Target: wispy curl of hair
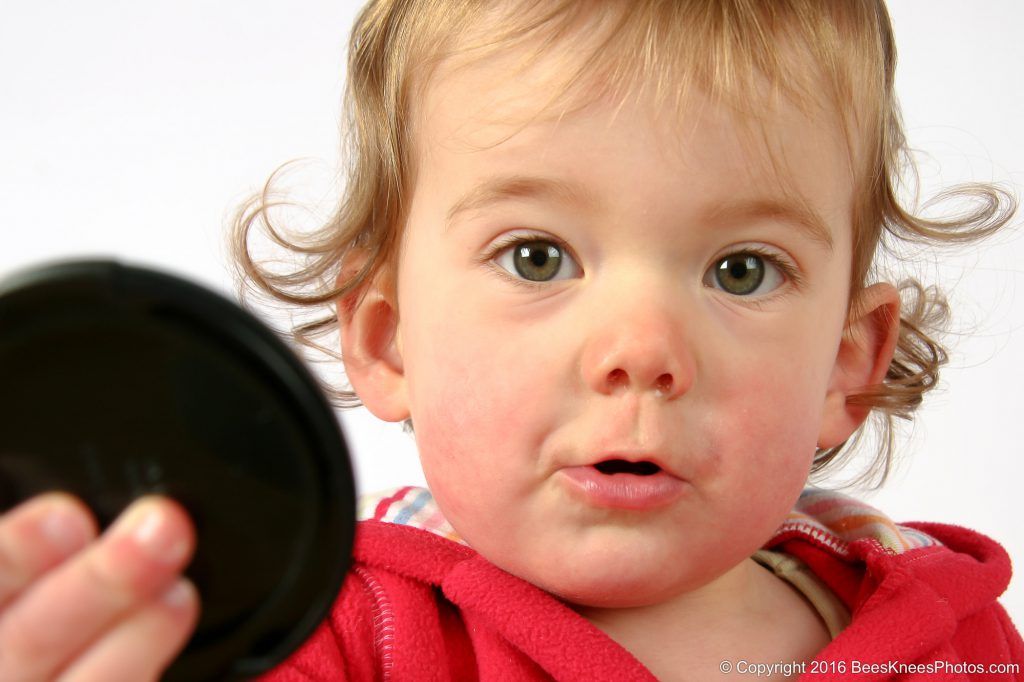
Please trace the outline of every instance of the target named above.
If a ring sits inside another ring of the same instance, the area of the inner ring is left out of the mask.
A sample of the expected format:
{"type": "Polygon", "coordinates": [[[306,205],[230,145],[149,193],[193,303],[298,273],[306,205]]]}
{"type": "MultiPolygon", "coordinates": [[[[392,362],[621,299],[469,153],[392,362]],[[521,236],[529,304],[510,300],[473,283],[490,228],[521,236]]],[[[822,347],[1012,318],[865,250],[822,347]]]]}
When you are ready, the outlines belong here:
{"type": "MultiPolygon", "coordinates": [[[[569,41],[578,66],[554,92],[549,107],[584,106],[590,97],[633,94],[651,86],[656,102],[685,113],[686,93],[693,87],[740,113],[756,128],[761,105],[781,95],[807,113],[836,116],[843,130],[856,183],[852,215],[853,245],[849,308],[853,313],[880,250],[898,254],[900,243],[965,244],[989,236],[1009,222],[1017,208],[1017,196],[996,184],[966,184],[939,193],[934,202],[966,202],[970,208],[945,219],[927,219],[902,206],[898,197],[905,177],[918,173],[904,135],[894,83],[897,56],[888,14],[882,0],[717,0],[531,0],[492,3],[484,0],[377,0],[364,6],[351,32],[343,126],[344,194],[332,216],[320,228],[302,234],[290,233],[275,222],[274,211],[287,202],[276,191],[285,163],[237,213],[230,238],[243,300],[248,293],[310,314],[291,329],[294,342],[341,362],[341,353],[317,341],[336,330],[339,300],[343,317],[354,309],[373,281],[393,297],[397,291],[397,256],[416,172],[415,109],[439,64],[472,63],[511,47],[528,47],[522,68],[569,41]],[[291,268],[281,273],[253,256],[250,239],[254,230],[263,232],[290,257],[291,268]],[[340,276],[345,258],[356,250],[365,256],[364,266],[340,276]]],[[[902,302],[897,350],[883,382],[857,391],[847,403],[869,408],[879,421],[881,440],[877,454],[857,481],[882,484],[893,465],[894,419],[908,420],[937,381],[948,352],[937,339],[947,325],[949,309],[942,291],[912,279],[899,283],[902,302]]],[[[846,443],[817,453],[811,473],[819,474],[844,462],[862,435],[860,429],[846,443]]],[[[337,406],[352,407],[362,404],[351,388],[325,386],[337,406]]]]}

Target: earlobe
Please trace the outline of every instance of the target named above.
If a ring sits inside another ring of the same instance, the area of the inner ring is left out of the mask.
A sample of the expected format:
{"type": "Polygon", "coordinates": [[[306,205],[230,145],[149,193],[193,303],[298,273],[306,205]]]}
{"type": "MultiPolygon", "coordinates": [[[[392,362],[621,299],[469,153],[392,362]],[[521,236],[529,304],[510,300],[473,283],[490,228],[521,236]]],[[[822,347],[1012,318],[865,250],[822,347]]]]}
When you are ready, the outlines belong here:
{"type": "Polygon", "coordinates": [[[847,403],[850,396],[868,387],[882,384],[894,355],[899,336],[900,320],[900,297],[895,287],[887,283],[877,283],[864,290],[844,330],[827,390],[818,445],[822,449],[832,448],[846,441],[868,416],[870,407],[847,403]]]}
{"type": "MultiPolygon", "coordinates": [[[[402,421],[410,417],[398,325],[397,298],[379,287],[386,274],[383,269],[372,281],[364,284],[362,288],[338,299],[337,304],[343,361],[346,374],[355,392],[369,411],[382,420],[393,422],[402,421]]],[[[351,253],[346,257],[338,283],[358,272],[365,261],[366,254],[351,253]]]]}

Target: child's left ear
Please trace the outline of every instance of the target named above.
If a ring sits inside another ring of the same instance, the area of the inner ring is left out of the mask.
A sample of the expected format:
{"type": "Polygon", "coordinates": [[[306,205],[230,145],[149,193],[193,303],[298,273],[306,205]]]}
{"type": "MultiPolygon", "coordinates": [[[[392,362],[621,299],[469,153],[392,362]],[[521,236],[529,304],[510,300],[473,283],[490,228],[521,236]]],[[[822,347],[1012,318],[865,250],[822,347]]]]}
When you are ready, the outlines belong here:
{"type": "Polygon", "coordinates": [[[864,388],[882,383],[890,366],[899,336],[900,324],[900,297],[895,287],[887,283],[876,283],[861,292],[860,304],[855,306],[844,330],[827,390],[818,445],[822,449],[832,448],[846,441],[868,416],[870,407],[847,404],[848,397],[864,388]]]}

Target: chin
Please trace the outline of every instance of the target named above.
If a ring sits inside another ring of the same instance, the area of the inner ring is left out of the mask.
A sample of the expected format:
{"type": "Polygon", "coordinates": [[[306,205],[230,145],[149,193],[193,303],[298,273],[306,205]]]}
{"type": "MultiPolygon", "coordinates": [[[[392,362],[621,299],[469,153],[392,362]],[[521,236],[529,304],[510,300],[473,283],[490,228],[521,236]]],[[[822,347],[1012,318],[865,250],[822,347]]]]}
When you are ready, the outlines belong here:
{"type": "Polygon", "coordinates": [[[579,589],[558,591],[550,591],[554,596],[572,606],[589,608],[616,609],[639,608],[662,603],[670,598],[673,591],[653,592],[647,587],[639,587],[633,590],[630,586],[616,585],[611,585],[602,590],[579,589]]]}
{"type": "Polygon", "coordinates": [[[647,606],[660,603],[687,588],[683,585],[658,580],[647,571],[641,571],[636,575],[625,574],[621,571],[608,571],[598,574],[588,571],[586,575],[571,576],[571,568],[558,575],[550,576],[551,579],[526,579],[563,601],[577,606],[596,608],[627,608],[647,606]]]}

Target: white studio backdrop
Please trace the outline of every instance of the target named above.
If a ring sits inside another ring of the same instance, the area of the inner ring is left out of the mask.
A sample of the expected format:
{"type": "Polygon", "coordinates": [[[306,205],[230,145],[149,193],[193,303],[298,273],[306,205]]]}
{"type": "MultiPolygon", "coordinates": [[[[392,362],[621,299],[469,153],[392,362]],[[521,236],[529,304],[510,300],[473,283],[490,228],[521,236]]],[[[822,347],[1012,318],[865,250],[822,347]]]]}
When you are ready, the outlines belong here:
{"type": "MultiPolygon", "coordinates": [[[[360,3],[349,1],[210,3],[197,0],[132,3],[109,0],[87,3],[52,0],[9,7],[0,26],[0,275],[37,262],[84,256],[114,257],[179,273],[230,296],[234,293],[224,236],[232,213],[283,161],[312,158],[294,198],[324,207],[336,196],[340,108],[347,38],[360,3]]],[[[950,338],[954,348],[939,389],[931,394],[899,447],[905,459],[883,490],[865,497],[896,520],[936,520],[976,528],[1000,540],[1017,562],[1024,562],[1024,530],[1019,526],[1023,449],[1013,431],[1021,419],[1024,347],[1024,230],[1017,228],[960,256],[921,254],[925,274],[939,277],[951,296],[960,336],[950,338]]],[[[1024,4],[1011,0],[975,2],[892,0],[891,7],[900,57],[898,87],[911,145],[929,154],[921,158],[922,198],[937,188],[969,180],[1002,182],[1024,193],[1024,95],[1018,83],[1024,48],[1017,29],[1024,24],[1024,4]]],[[[362,491],[423,482],[411,436],[359,409],[342,414],[362,491]]],[[[1024,623],[1024,578],[1017,577],[1002,600],[1018,624],[1024,623]]],[[[340,379],[340,367],[326,367],[327,376],[340,379]]]]}

